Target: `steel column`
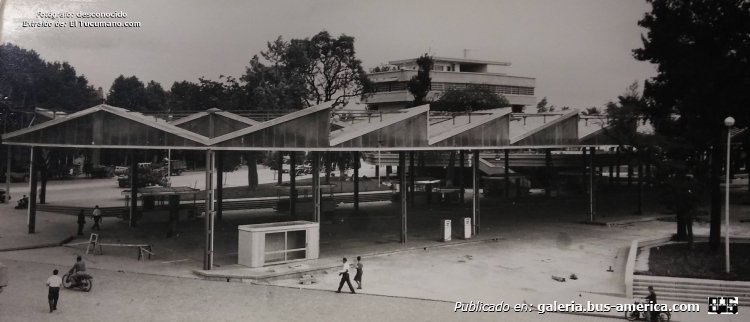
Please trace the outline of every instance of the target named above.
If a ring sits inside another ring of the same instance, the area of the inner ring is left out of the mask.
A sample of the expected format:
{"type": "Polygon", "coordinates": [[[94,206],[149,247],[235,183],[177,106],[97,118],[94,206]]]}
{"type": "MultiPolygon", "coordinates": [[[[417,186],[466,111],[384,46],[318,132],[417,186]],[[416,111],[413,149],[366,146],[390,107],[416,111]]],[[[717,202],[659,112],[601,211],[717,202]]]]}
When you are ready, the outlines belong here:
{"type": "Polygon", "coordinates": [[[460,202],[460,203],[464,203],[465,189],[464,177],[465,155],[463,150],[462,150],[460,151],[459,152],[459,166],[458,183],[460,190],[459,194],[460,202]]]}
{"type": "Polygon", "coordinates": [[[595,154],[595,147],[590,147],[589,160],[589,191],[590,221],[594,222],[596,217],[595,208],[595,186],[594,182],[595,174],[595,166],[594,162],[595,154]]]}
{"type": "Polygon", "coordinates": [[[31,234],[35,233],[36,215],[37,193],[37,175],[38,171],[37,162],[36,158],[38,153],[38,148],[31,146],[30,158],[29,191],[29,198],[27,211],[28,213],[28,233],[31,234]]]}
{"type": "Polygon", "coordinates": [[[409,175],[408,196],[409,204],[413,209],[415,202],[415,181],[414,152],[410,150],[409,155],[409,167],[408,171],[409,175]]]}
{"type": "Polygon", "coordinates": [[[204,270],[211,270],[213,267],[214,239],[214,206],[215,198],[214,183],[215,161],[214,151],[210,150],[206,150],[205,190],[206,191],[205,210],[205,236],[204,261],[204,270]]]}
{"type": "Polygon", "coordinates": [[[406,165],[405,158],[405,152],[401,151],[399,153],[399,181],[401,205],[401,243],[407,243],[407,204],[406,173],[405,169],[406,165]]]}
{"type": "Polygon", "coordinates": [[[321,213],[320,176],[320,154],[316,151],[312,151],[312,167],[313,175],[312,173],[313,196],[313,204],[314,208],[313,215],[313,222],[320,222],[321,213]]]}
{"type": "Polygon", "coordinates": [[[480,191],[478,166],[479,162],[479,150],[474,150],[472,158],[472,170],[473,192],[473,202],[472,225],[472,236],[476,236],[479,232],[480,226],[480,191]]]}
{"type": "Polygon", "coordinates": [[[217,176],[216,183],[216,220],[221,222],[223,217],[223,183],[224,174],[223,169],[224,151],[215,151],[216,169],[217,176]]]}
{"type": "Polygon", "coordinates": [[[289,153],[290,159],[290,168],[289,172],[290,176],[290,214],[294,219],[297,216],[296,211],[297,196],[296,181],[296,152],[293,151],[289,153]]]}
{"type": "Polygon", "coordinates": [[[505,149],[507,150],[504,150],[504,177],[505,185],[504,194],[506,199],[509,199],[510,179],[510,170],[509,165],[510,167],[509,158],[509,150],[505,149]]]}
{"type": "Polygon", "coordinates": [[[356,214],[359,210],[359,171],[360,163],[359,161],[360,155],[358,151],[353,151],[354,160],[353,164],[354,170],[353,168],[354,179],[353,177],[354,209],[356,214]]]}
{"type": "Polygon", "coordinates": [[[138,176],[138,164],[135,150],[131,150],[130,153],[131,156],[130,161],[131,161],[130,168],[130,186],[131,192],[130,196],[129,227],[135,227],[136,225],[137,210],[138,176]]]}

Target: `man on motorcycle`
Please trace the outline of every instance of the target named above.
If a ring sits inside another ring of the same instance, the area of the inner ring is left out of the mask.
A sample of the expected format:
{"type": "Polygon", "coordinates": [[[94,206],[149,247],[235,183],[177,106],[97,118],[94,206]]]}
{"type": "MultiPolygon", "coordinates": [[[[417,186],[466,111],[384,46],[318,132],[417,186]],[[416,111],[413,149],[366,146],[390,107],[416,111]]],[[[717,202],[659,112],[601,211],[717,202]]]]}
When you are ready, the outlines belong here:
{"type": "Polygon", "coordinates": [[[80,281],[80,275],[81,277],[85,273],[86,269],[85,262],[82,261],[82,257],[81,256],[77,256],[76,262],[69,272],[69,276],[73,278],[74,280],[74,284],[75,286],[79,285],[80,281]]]}

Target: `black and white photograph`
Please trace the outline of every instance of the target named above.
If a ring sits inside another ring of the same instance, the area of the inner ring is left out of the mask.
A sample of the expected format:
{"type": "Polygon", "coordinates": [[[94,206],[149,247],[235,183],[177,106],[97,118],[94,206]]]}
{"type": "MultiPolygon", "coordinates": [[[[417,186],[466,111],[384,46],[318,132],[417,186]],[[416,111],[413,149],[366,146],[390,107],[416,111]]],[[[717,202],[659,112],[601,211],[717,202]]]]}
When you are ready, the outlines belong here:
{"type": "Polygon", "coordinates": [[[576,321],[725,322],[747,320],[750,301],[750,0],[216,0],[0,0],[0,321],[576,321]]]}

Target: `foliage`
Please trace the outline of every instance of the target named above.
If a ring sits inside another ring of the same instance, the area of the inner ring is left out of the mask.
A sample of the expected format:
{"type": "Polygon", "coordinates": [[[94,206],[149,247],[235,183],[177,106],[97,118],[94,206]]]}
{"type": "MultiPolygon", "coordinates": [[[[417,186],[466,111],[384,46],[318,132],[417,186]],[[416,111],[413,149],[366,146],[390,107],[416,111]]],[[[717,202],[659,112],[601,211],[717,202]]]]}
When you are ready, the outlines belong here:
{"type": "Polygon", "coordinates": [[[150,111],[162,111],[167,109],[168,93],[164,90],[160,84],[154,81],[149,81],[145,88],[145,110],[150,111]]]}
{"type": "Polygon", "coordinates": [[[381,63],[381,64],[371,69],[370,72],[373,73],[383,72],[394,71],[398,70],[398,67],[396,66],[391,65],[383,63],[381,63]]]}
{"type": "Polygon", "coordinates": [[[407,83],[407,87],[409,91],[414,97],[413,105],[418,106],[423,104],[431,86],[431,82],[430,71],[433,69],[434,61],[432,57],[425,53],[416,60],[418,67],[417,75],[413,76],[407,83]]]}
{"type": "Polygon", "coordinates": [[[232,76],[219,75],[219,81],[216,81],[200,77],[198,83],[186,81],[176,82],[173,83],[168,96],[168,106],[171,111],[187,111],[206,110],[212,108],[216,108],[230,111],[244,109],[248,108],[248,95],[244,87],[232,76]]]}
{"type": "Polygon", "coordinates": [[[682,137],[667,137],[659,133],[643,133],[638,130],[639,123],[645,122],[643,116],[648,106],[647,101],[639,94],[637,82],[629,86],[624,94],[618,97],[618,101],[607,103],[608,126],[604,132],[617,143],[620,150],[624,152],[627,160],[632,160],[630,166],[635,166],[641,164],[654,165],[656,170],[656,184],[661,193],[661,200],[668,208],[676,210],[678,226],[676,238],[692,240],[692,219],[694,211],[705,192],[700,183],[707,178],[708,172],[702,159],[698,157],[695,146],[682,137]]]}
{"type": "Polygon", "coordinates": [[[496,94],[492,89],[486,86],[478,85],[469,85],[464,89],[449,88],[443,92],[440,98],[432,104],[432,109],[436,110],[451,111],[457,112],[460,111],[474,111],[498,108],[510,106],[509,102],[501,95],[496,94]]]}
{"type": "Polygon", "coordinates": [[[106,102],[110,105],[135,111],[141,111],[145,110],[146,104],[146,91],[144,83],[139,80],[136,76],[125,77],[121,74],[113,82],[108,93],[106,102]]]}
{"type": "Polygon", "coordinates": [[[260,54],[271,66],[264,66],[255,56],[243,79],[252,91],[255,103],[269,103],[273,106],[280,105],[291,105],[292,108],[297,107],[297,100],[301,99],[305,106],[311,106],[326,102],[332,101],[334,107],[345,105],[353,98],[360,97],[369,90],[371,84],[364,71],[354,49],[354,38],[343,34],[336,38],[332,37],[327,31],[322,31],[310,38],[294,39],[287,42],[280,37],[273,42],[268,43],[268,50],[260,54]],[[291,94],[291,98],[286,98],[284,94],[291,94]]]}
{"type": "Polygon", "coordinates": [[[543,113],[548,112],[548,106],[547,108],[548,101],[546,95],[544,98],[537,103],[537,112],[539,113],[543,113]]]}
{"type": "MultiPolygon", "coordinates": [[[[244,75],[240,78],[244,83],[245,89],[248,91],[249,99],[252,105],[260,109],[271,110],[279,110],[300,109],[305,106],[306,87],[302,78],[295,77],[291,69],[280,66],[278,62],[270,66],[264,65],[256,54],[251,60],[244,75]]],[[[268,43],[268,51],[261,53],[267,60],[276,59],[281,59],[276,56],[283,53],[283,49],[286,44],[279,38],[273,43],[268,43]]]]}
{"type": "MultiPolygon", "coordinates": [[[[647,0],[651,5],[651,9],[638,24],[648,30],[642,38],[644,47],[633,50],[636,59],[657,65],[657,75],[646,82],[644,94],[648,104],[643,114],[653,123],[658,134],[690,147],[695,155],[694,159],[704,170],[711,163],[710,176],[695,177],[711,189],[711,219],[710,240],[713,247],[718,247],[720,242],[721,198],[719,183],[722,162],[721,143],[726,134],[723,119],[731,114],[736,120],[736,127],[747,127],[750,116],[746,109],[750,101],[750,94],[746,91],[750,86],[750,43],[747,36],[750,32],[750,2],[727,0],[647,0]],[[709,158],[700,157],[709,154],[709,158]]],[[[673,162],[679,163],[680,152],[672,155],[666,154],[673,162]]]]}
{"type": "Polygon", "coordinates": [[[97,104],[98,100],[96,90],[89,84],[85,76],[77,74],[74,68],[66,62],[46,62],[34,50],[26,50],[10,43],[0,44],[0,97],[4,104],[17,110],[32,111],[34,107],[40,107],[71,112],[81,110],[97,104]]]}
{"type": "Polygon", "coordinates": [[[587,108],[583,111],[580,113],[583,115],[598,115],[602,114],[602,113],[598,107],[593,106],[587,108]]]}
{"type": "Polygon", "coordinates": [[[169,109],[173,111],[196,110],[201,106],[201,100],[203,99],[200,92],[200,86],[195,83],[187,81],[182,81],[178,82],[174,82],[171,87],[168,101],[169,109]]]}

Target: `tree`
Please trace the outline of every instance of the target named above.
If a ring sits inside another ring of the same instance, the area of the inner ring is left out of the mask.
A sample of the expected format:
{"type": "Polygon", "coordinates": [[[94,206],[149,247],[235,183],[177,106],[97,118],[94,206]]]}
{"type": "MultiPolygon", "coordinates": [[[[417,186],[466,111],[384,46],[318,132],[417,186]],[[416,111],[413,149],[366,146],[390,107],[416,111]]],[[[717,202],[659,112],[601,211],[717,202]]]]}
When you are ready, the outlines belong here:
{"type": "Polygon", "coordinates": [[[458,112],[463,111],[477,111],[505,107],[510,106],[509,102],[504,96],[497,94],[489,87],[480,85],[467,85],[467,87],[462,89],[450,88],[443,92],[439,99],[432,104],[433,110],[438,110],[458,112]]]}
{"type": "Polygon", "coordinates": [[[587,108],[583,111],[580,113],[583,115],[597,115],[602,114],[598,107],[593,106],[587,108]]]}
{"type": "Polygon", "coordinates": [[[369,90],[371,84],[364,71],[354,49],[354,38],[343,34],[334,39],[327,31],[322,31],[310,38],[300,39],[293,39],[287,42],[280,37],[273,42],[268,42],[268,50],[260,54],[271,66],[267,69],[254,57],[248,70],[255,73],[243,77],[254,93],[259,89],[253,86],[253,81],[259,79],[264,82],[256,82],[263,90],[271,90],[268,94],[272,98],[284,97],[277,92],[284,91],[292,93],[292,100],[296,99],[300,89],[300,84],[303,91],[301,96],[305,106],[311,106],[326,102],[333,102],[334,107],[346,105],[350,99],[361,96],[369,90]]]}
{"type": "MultiPolygon", "coordinates": [[[[27,126],[34,114],[34,108],[39,107],[70,112],[78,111],[92,106],[98,103],[96,90],[89,84],[85,76],[77,74],[75,68],[66,62],[47,62],[38,55],[35,51],[23,49],[10,43],[0,44],[0,103],[5,130],[9,132],[27,126]]],[[[46,195],[46,185],[51,166],[55,166],[60,163],[62,155],[51,153],[49,149],[41,149],[36,161],[40,174],[41,190],[39,196],[41,203],[45,203],[46,195]]]]}
{"type": "Polygon", "coordinates": [[[750,87],[750,42],[747,37],[750,32],[750,2],[725,0],[647,0],[651,5],[651,9],[638,24],[648,30],[642,38],[643,46],[633,51],[636,59],[657,65],[657,75],[646,82],[644,94],[649,103],[645,113],[654,125],[656,131],[665,137],[679,138],[696,149],[698,155],[708,155],[710,158],[698,158],[705,165],[710,165],[710,176],[703,183],[709,186],[711,208],[710,245],[715,249],[720,246],[721,200],[719,181],[722,164],[722,138],[726,133],[722,119],[731,115],[736,119],[738,128],[747,126],[750,115],[746,109],[750,102],[746,89],[750,87]]]}
{"type": "Polygon", "coordinates": [[[167,110],[168,106],[168,94],[162,87],[159,83],[152,80],[146,85],[145,90],[145,110],[150,111],[162,111],[167,110]]]}
{"type": "Polygon", "coordinates": [[[295,77],[292,70],[281,65],[281,60],[280,56],[284,54],[285,43],[280,38],[272,43],[268,42],[268,51],[261,53],[266,59],[275,63],[273,66],[267,66],[262,63],[257,55],[253,56],[244,74],[240,79],[244,84],[244,88],[249,96],[249,104],[253,107],[258,109],[273,110],[294,110],[303,108],[307,105],[305,99],[307,90],[303,78],[299,77],[295,77]]]}
{"type": "Polygon", "coordinates": [[[195,83],[187,81],[183,81],[179,82],[174,82],[170,89],[170,93],[168,97],[168,105],[170,110],[175,111],[189,111],[198,109],[201,95],[199,85],[195,83]]]}
{"type": "Polygon", "coordinates": [[[431,80],[430,73],[434,65],[434,59],[426,53],[416,59],[416,61],[418,68],[417,75],[413,76],[407,83],[407,87],[409,91],[414,97],[413,105],[418,106],[424,104],[425,99],[431,87],[431,80]]]}
{"type": "Polygon", "coordinates": [[[136,76],[125,77],[121,75],[114,80],[107,96],[107,104],[127,109],[133,111],[143,111],[146,106],[146,91],[144,83],[139,80],[136,76]]]}
{"type": "MultiPolygon", "coordinates": [[[[85,76],[77,74],[76,70],[66,62],[46,62],[35,51],[24,49],[9,43],[0,45],[0,99],[3,99],[3,103],[23,112],[32,112],[34,107],[40,107],[71,112],[81,110],[97,104],[97,97],[96,90],[89,84],[85,76]]],[[[21,124],[17,119],[9,120],[10,129],[18,128],[21,124]]],[[[16,113],[16,117],[21,115],[16,113]]]]}
{"type": "Polygon", "coordinates": [[[543,113],[548,112],[548,108],[547,105],[548,103],[546,95],[544,98],[537,103],[537,112],[539,113],[543,113]]]}

